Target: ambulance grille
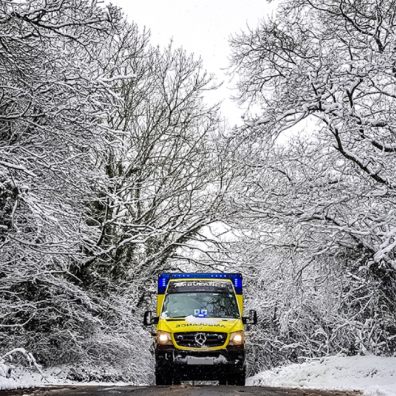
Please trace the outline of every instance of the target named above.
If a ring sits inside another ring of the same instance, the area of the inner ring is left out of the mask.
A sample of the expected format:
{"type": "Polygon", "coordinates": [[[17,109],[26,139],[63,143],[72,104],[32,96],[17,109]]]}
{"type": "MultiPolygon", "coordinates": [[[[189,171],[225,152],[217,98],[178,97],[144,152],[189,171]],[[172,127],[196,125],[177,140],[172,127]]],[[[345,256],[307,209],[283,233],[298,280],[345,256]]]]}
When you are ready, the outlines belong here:
{"type": "Polygon", "coordinates": [[[179,346],[186,347],[192,347],[196,348],[205,347],[216,347],[224,345],[226,341],[227,337],[227,333],[202,332],[183,332],[181,333],[175,333],[174,336],[176,342],[179,346]]]}

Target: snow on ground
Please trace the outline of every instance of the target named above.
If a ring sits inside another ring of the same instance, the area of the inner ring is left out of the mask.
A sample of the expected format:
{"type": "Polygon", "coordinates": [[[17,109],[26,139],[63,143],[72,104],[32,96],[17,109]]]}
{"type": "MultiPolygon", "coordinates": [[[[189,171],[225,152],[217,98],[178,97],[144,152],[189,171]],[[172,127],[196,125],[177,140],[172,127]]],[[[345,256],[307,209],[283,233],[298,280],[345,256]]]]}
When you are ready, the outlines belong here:
{"type": "MultiPolygon", "coordinates": [[[[70,367],[59,367],[55,368],[42,370],[43,375],[36,371],[28,370],[25,368],[14,368],[10,378],[3,377],[0,370],[0,390],[11,389],[15,389],[47,386],[54,385],[102,385],[106,386],[110,385],[115,386],[125,386],[131,384],[124,382],[99,382],[95,381],[83,382],[73,381],[66,378],[68,373],[69,373],[70,367]]],[[[138,384],[142,386],[147,384],[138,384]]]]}
{"type": "Polygon", "coordinates": [[[5,389],[12,389],[34,387],[39,386],[43,386],[51,384],[55,385],[69,383],[59,369],[47,370],[44,373],[44,377],[39,372],[24,368],[13,368],[11,375],[7,378],[6,376],[2,376],[0,371],[0,390],[5,389]]]}
{"type": "MultiPolygon", "coordinates": [[[[313,360],[305,363],[285,366],[262,372],[247,379],[247,385],[264,386],[296,387],[322,389],[353,390],[361,390],[365,396],[396,396],[396,357],[357,356],[349,357],[337,356],[313,360]]],[[[0,366],[0,389],[11,389],[49,385],[76,384],[76,382],[65,379],[70,368],[65,367],[43,370],[44,378],[39,372],[20,368],[14,368],[10,377],[8,379],[6,373],[7,366],[0,366]]],[[[127,385],[124,383],[115,383],[111,385],[127,385]]]]}
{"type": "Polygon", "coordinates": [[[361,390],[365,396],[396,396],[396,357],[358,356],[349,357],[336,356],[314,360],[300,364],[294,364],[262,372],[252,377],[248,378],[247,385],[291,387],[296,387],[316,389],[361,390]]]}

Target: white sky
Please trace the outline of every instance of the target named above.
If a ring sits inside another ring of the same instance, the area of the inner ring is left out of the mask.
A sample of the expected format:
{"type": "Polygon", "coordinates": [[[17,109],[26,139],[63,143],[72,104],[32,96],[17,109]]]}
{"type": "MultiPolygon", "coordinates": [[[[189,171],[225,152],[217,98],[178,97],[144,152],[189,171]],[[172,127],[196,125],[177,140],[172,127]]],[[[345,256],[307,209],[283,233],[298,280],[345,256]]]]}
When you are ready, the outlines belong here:
{"type": "MultiPolygon", "coordinates": [[[[128,20],[136,22],[141,27],[145,26],[151,30],[152,36],[152,44],[166,46],[172,38],[176,47],[181,47],[202,57],[205,67],[208,71],[217,75],[220,81],[227,81],[223,71],[229,64],[229,51],[228,40],[231,35],[246,29],[247,25],[255,27],[263,17],[272,13],[275,8],[274,3],[269,3],[265,0],[111,0],[112,3],[121,7],[127,15],[128,20]]],[[[218,91],[218,101],[226,100],[222,108],[224,114],[231,124],[239,123],[241,112],[235,104],[230,103],[229,98],[233,92],[225,87],[218,91]]]]}

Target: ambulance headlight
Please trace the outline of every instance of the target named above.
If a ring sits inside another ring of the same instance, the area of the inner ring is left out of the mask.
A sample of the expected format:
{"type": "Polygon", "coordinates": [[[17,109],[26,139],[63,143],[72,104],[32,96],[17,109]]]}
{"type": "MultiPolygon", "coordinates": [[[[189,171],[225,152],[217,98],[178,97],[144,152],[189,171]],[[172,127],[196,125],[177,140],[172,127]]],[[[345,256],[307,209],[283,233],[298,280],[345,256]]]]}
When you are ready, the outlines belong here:
{"type": "Polygon", "coordinates": [[[240,346],[244,344],[245,342],[245,338],[244,333],[243,331],[239,331],[237,332],[231,333],[230,337],[230,341],[229,344],[231,345],[240,346]]]}
{"type": "Polygon", "coordinates": [[[162,345],[172,345],[172,342],[170,333],[162,331],[158,331],[156,336],[157,344],[162,345]]]}

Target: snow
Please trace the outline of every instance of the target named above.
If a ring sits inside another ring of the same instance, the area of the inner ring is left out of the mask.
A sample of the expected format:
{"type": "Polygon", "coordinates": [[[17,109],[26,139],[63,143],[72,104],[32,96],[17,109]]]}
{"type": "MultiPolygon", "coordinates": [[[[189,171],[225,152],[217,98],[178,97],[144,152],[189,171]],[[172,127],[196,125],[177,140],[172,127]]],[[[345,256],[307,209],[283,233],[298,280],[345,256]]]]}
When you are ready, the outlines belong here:
{"type": "MultiPolygon", "coordinates": [[[[268,386],[336,390],[361,390],[364,396],[396,396],[396,357],[357,356],[351,357],[337,356],[313,360],[300,364],[294,364],[265,371],[247,379],[247,386],[268,386]]],[[[5,374],[9,365],[0,364],[0,390],[52,385],[76,384],[81,385],[109,385],[109,383],[101,383],[95,382],[79,383],[65,379],[70,367],[61,367],[43,370],[43,376],[39,372],[22,368],[13,368],[11,377],[7,378],[5,374]]],[[[114,383],[110,385],[128,385],[125,383],[114,383]]],[[[222,364],[219,360],[215,363],[222,364]]]]}
{"type": "Polygon", "coordinates": [[[58,378],[56,369],[49,371],[45,372],[44,375],[40,374],[39,372],[24,368],[11,368],[11,376],[7,377],[2,375],[0,370],[0,390],[9,389],[27,388],[32,387],[43,386],[51,384],[52,385],[57,385],[66,384],[67,382],[65,378],[61,374],[58,378]]]}
{"type": "MultiPolygon", "coordinates": [[[[131,384],[124,382],[112,382],[114,383],[93,381],[85,382],[78,382],[67,379],[67,375],[70,371],[70,367],[64,367],[59,367],[43,370],[43,375],[36,371],[24,368],[14,368],[10,378],[6,378],[0,371],[0,390],[11,389],[16,389],[47,386],[58,385],[82,385],[125,386],[131,384]]],[[[133,384],[136,385],[148,385],[146,384],[133,384]]],[[[1,371],[1,364],[0,369],[1,371]]]]}
{"type": "Polygon", "coordinates": [[[36,373],[36,377],[33,381],[37,385],[37,378],[44,379],[44,373],[43,373],[40,365],[38,365],[33,355],[23,348],[15,348],[0,357],[0,389],[12,389],[12,388],[32,386],[28,384],[32,377],[27,373],[33,369],[36,373]],[[14,367],[12,363],[16,357],[23,357],[30,368],[22,368],[14,367]]]}
{"type": "Polygon", "coordinates": [[[4,363],[3,364],[0,360],[0,378],[3,377],[10,378],[11,374],[12,371],[10,367],[4,363]]]}
{"type": "Polygon", "coordinates": [[[314,389],[358,390],[362,391],[365,396],[396,396],[396,357],[360,356],[347,357],[343,356],[335,356],[310,361],[300,364],[294,364],[262,372],[252,377],[248,378],[247,385],[266,386],[294,387],[309,388],[314,389]]]}
{"type": "Polygon", "coordinates": [[[14,164],[1,160],[0,163],[0,165],[4,166],[4,167],[13,169],[20,170],[24,172],[30,176],[35,177],[37,176],[31,171],[29,170],[24,166],[19,164],[14,164]]]}
{"type": "MultiPolygon", "coordinates": [[[[32,353],[28,352],[23,348],[15,348],[0,357],[0,390],[9,389],[14,389],[36,387],[50,385],[65,385],[78,384],[82,385],[82,383],[68,379],[69,374],[75,371],[73,367],[67,366],[55,367],[44,369],[37,363],[32,353]],[[21,357],[25,365],[21,365],[21,357]]],[[[126,383],[116,382],[110,385],[126,385],[126,383]]],[[[89,382],[90,385],[99,385],[99,382],[89,382]]],[[[108,385],[104,381],[101,385],[108,385]]]]}
{"type": "MultiPolygon", "coordinates": [[[[387,254],[393,251],[396,246],[396,227],[392,227],[390,231],[389,232],[384,234],[385,241],[380,245],[379,250],[375,253],[374,258],[374,262],[379,262],[385,258],[387,254]]],[[[396,265],[392,260],[391,263],[396,270],[396,265]]]]}

